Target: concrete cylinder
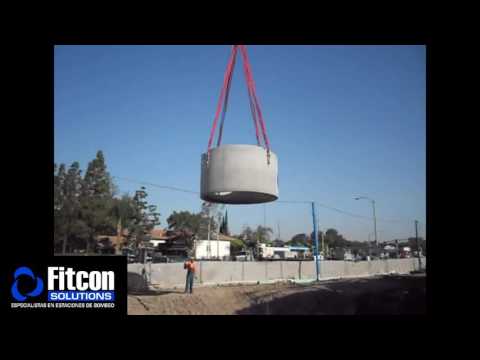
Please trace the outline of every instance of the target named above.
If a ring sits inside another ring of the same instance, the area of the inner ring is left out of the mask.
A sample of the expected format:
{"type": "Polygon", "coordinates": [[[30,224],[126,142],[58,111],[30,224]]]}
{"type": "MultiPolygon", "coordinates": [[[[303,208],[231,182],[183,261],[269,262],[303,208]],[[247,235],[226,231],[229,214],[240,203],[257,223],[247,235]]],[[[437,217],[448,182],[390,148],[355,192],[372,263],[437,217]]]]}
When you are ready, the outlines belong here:
{"type": "Polygon", "coordinates": [[[210,157],[207,163],[207,153],[202,154],[201,171],[201,198],[205,201],[214,203],[237,204],[252,204],[270,202],[278,199],[278,163],[276,155],[270,151],[270,159],[268,163],[266,149],[255,145],[236,145],[222,145],[211,150],[210,157]]]}

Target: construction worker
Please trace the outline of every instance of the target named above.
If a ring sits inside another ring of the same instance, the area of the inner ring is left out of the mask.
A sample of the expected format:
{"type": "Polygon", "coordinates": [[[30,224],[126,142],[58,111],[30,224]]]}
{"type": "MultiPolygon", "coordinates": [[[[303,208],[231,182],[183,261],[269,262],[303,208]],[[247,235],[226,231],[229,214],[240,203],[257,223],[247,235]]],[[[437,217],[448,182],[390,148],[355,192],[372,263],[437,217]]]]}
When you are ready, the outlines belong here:
{"type": "Polygon", "coordinates": [[[188,292],[193,293],[193,283],[195,271],[195,265],[194,260],[193,258],[189,258],[184,264],[184,269],[188,270],[187,271],[186,280],[185,294],[186,293],[188,292]]]}

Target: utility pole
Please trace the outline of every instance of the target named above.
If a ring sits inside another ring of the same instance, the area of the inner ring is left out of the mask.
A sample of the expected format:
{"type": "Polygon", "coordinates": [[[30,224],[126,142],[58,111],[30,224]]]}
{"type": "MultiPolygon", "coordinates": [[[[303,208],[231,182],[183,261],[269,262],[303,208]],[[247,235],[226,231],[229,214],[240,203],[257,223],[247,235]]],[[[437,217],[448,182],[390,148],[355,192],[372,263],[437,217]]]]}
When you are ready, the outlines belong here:
{"type": "Polygon", "coordinates": [[[209,217],[208,224],[208,228],[207,235],[208,245],[207,249],[208,259],[210,259],[211,255],[211,245],[210,238],[211,224],[210,207],[208,209],[208,219],[209,217]]]}
{"type": "Polygon", "coordinates": [[[263,218],[264,222],[263,220],[264,224],[264,229],[266,226],[266,206],[265,203],[263,207],[264,209],[264,220],[263,218]]]}
{"type": "MultiPolygon", "coordinates": [[[[219,234],[220,232],[218,227],[217,232],[217,258],[220,259],[219,252],[219,234]]],[[[217,217],[218,219],[218,224],[220,224],[221,219],[221,215],[219,212],[217,217]]]]}
{"type": "Polygon", "coordinates": [[[372,199],[373,212],[374,224],[375,240],[376,247],[378,247],[377,231],[376,218],[375,204],[375,200],[372,199]]]}
{"type": "Polygon", "coordinates": [[[319,281],[319,274],[320,270],[319,269],[319,264],[318,243],[317,221],[315,210],[315,204],[313,201],[311,204],[312,208],[313,228],[313,234],[315,242],[315,249],[314,254],[315,258],[316,270],[316,281],[319,281]]]}
{"type": "MultiPolygon", "coordinates": [[[[316,214],[316,218],[317,230],[317,235],[316,235],[318,238],[319,234],[318,236],[319,228],[319,214],[316,214]]],[[[321,251],[323,251],[323,244],[322,247],[321,251]]],[[[318,240],[321,241],[319,240],[323,240],[319,238],[318,240]]],[[[319,252],[320,254],[320,251],[319,252]]]]}
{"type": "Polygon", "coordinates": [[[322,231],[322,245],[323,259],[326,259],[325,245],[324,243],[325,235],[322,231]]]}
{"type": "Polygon", "coordinates": [[[418,258],[419,265],[419,269],[420,271],[422,267],[421,260],[421,252],[419,244],[418,235],[418,220],[415,220],[415,232],[417,248],[418,258]]]}

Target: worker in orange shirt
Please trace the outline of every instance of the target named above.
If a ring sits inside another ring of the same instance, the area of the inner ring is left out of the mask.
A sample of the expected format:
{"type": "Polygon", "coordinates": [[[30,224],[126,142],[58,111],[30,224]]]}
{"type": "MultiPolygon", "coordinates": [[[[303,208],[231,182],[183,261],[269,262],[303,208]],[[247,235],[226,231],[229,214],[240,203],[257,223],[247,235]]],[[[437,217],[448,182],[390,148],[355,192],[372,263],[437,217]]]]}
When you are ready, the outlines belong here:
{"type": "Polygon", "coordinates": [[[194,260],[193,258],[189,258],[184,264],[184,269],[188,270],[187,271],[186,280],[185,294],[186,293],[188,292],[193,293],[193,283],[195,271],[195,265],[194,260]]]}

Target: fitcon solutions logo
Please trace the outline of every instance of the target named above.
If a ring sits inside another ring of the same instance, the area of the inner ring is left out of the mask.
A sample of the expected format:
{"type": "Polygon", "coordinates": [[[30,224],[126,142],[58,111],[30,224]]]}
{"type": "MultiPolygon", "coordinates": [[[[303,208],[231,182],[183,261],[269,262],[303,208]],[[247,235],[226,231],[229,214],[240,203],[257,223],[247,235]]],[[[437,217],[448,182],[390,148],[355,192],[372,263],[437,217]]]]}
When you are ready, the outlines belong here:
{"type": "Polygon", "coordinates": [[[18,301],[24,301],[30,297],[35,297],[41,294],[43,290],[43,280],[39,277],[36,276],[30,268],[24,266],[17,269],[14,274],[14,282],[11,289],[11,293],[14,299],[18,301]],[[23,295],[19,290],[19,283],[22,276],[27,276],[35,281],[36,285],[35,289],[23,295]]]}
{"type": "Polygon", "coordinates": [[[16,269],[14,273],[14,280],[11,289],[11,295],[17,302],[12,302],[12,308],[21,307],[55,308],[66,307],[88,308],[97,307],[115,307],[115,275],[114,271],[75,271],[72,267],[54,266],[47,267],[47,302],[33,302],[27,301],[40,295],[44,289],[44,283],[42,278],[34,274],[29,267],[23,266],[16,269]],[[27,280],[31,283],[33,279],[35,288],[32,290],[24,290],[28,283],[21,283],[27,280]]]}

